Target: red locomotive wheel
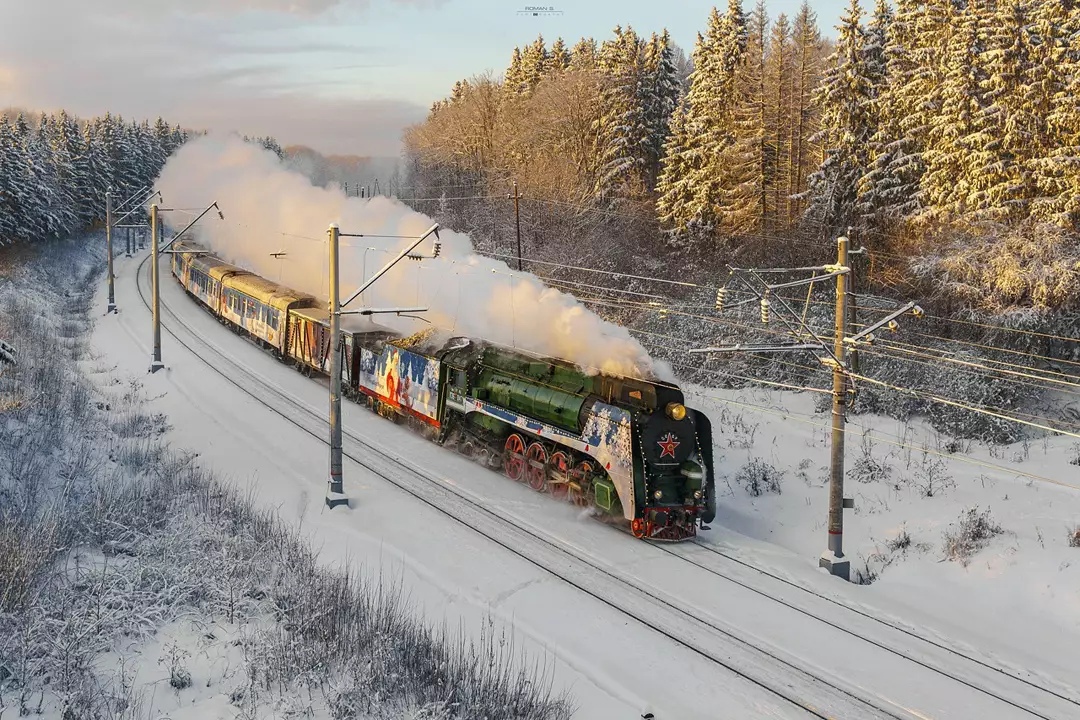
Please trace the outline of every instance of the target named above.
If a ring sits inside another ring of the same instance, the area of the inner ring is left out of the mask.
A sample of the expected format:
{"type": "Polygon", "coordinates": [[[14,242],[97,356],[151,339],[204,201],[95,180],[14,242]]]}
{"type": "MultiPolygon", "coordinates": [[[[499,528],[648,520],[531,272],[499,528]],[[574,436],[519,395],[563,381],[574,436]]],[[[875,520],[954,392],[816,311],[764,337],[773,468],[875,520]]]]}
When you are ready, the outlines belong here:
{"type": "Polygon", "coordinates": [[[569,490],[570,472],[570,459],[564,451],[556,451],[550,456],[547,480],[547,490],[556,499],[566,499],[569,490]]]}
{"type": "Polygon", "coordinates": [[[526,474],[529,485],[538,492],[543,490],[546,484],[547,474],[547,450],[540,442],[533,442],[528,448],[526,452],[526,474]]]}
{"type": "Polygon", "coordinates": [[[592,461],[582,460],[576,464],[569,474],[569,480],[578,487],[570,487],[569,490],[570,501],[576,505],[587,506],[591,503],[591,478],[594,470],[592,461]]]}
{"type": "Polygon", "coordinates": [[[508,436],[504,446],[504,457],[503,466],[505,474],[510,478],[516,481],[521,480],[525,470],[525,460],[524,456],[525,448],[525,444],[521,435],[515,433],[508,436]]]}
{"type": "Polygon", "coordinates": [[[647,530],[647,523],[645,519],[641,518],[637,518],[632,521],[631,526],[632,533],[634,537],[640,539],[645,537],[647,530]]]}

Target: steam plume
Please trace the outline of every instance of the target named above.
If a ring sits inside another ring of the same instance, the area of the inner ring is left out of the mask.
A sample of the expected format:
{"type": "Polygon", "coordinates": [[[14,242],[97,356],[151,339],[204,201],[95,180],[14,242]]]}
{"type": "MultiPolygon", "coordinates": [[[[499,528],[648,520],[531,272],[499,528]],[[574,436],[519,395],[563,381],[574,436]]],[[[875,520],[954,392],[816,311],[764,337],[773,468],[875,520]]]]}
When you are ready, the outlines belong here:
{"type": "MultiPolygon", "coordinates": [[[[226,220],[209,213],[188,233],[229,261],[285,285],[324,299],[328,297],[326,230],[331,222],[337,222],[343,233],[361,233],[369,237],[342,238],[340,250],[341,298],[345,300],[373,273],[434,223],[431,219],[388,197],[348,198],[338,187],[316,188],[304,175],[286,169],[274,154],[237,137],[210,134],[186,144],[169,159],[156,185],[172,208],[200,209],[217,200],[226,220]]],[[[417,263],[404,259],[347,308],[425,306],[431,309],[422,316],[444,333],[474,337],[573,362],[584,368],[650,378],[671,379],[670,368],[656,365],[626,329],[599,318],[571,296],[544,285],[535,275],[513,271],[503,262],[474,254],[469,237],[441,228],[441,257],[417,263]]],[[[384,314],[379,321],[401,333],[411,333],[428,326],[424,321],[384,314]]],[[[165,222],[176,231],[187,224],[192,216],[174,212],[165,214],[165,222]]],[[[429,238],[414,251],[430,254],[432,246],[429,238]]]]}

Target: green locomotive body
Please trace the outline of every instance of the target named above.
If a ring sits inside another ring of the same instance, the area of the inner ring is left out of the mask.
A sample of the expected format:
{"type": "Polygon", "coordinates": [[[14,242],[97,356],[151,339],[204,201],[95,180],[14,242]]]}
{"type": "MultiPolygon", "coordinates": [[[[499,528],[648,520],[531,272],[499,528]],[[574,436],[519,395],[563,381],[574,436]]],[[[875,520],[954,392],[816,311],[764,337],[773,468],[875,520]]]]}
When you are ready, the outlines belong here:
{"type": "Polygon", "coordinates": [[[667,384],[605,374],[589,374],[569,363],[460,339],[454,348],[440,354],[447,371],[447,428],[467,448],[485,447],[487,458],[501,465],[508,476],[556,496],[566,496],[581,505],[593,505],[611,516],[628,519],[635,536],[678,541],[695,535],[697,522],[710,522],[715,515],[711,427],[705,414],[685,407],[683,394],[677,387],[667,384]]]}

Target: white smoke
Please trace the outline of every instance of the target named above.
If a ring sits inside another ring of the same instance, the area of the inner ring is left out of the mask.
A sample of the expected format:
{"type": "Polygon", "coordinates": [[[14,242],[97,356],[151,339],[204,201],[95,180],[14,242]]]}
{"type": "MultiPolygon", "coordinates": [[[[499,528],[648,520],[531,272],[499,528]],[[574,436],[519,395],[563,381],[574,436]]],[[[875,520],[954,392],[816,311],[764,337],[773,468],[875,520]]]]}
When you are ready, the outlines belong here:
{"type": "MultiPolygon", "coordinates": [[[[336,221],[344,233],[367,235],[340,239],[341,296],[343,303],[370,276],[433,224],[433,220],[386,196],[366,199],[347,197],[338,187],[316,188],[305,176],[285,168],[273,153],[237,137],[211,134],[185,144],[167,162],[157,183],[167,207],[181,209],[162,216],[174,233],[186,225],[199,210],[216,201],[226,219],[222,220],[211,210],[188,232],[227,260],[279,283],[324,299],[328,297],[327,227],[336,221]]],[[[429,307],[423,317],[443,333],[474,337],[536,353],[566,359],[586,369],[651,378],[672,379],[667,364],[656,363],[626,329],[601,319],[571,296],[548,287],[532,274],[513,271],[503,262],[474,254],[469,236],[441,228],[441,257],[417,262],[405,258],[348,307],[429,307]]],[[[384,314],[379,321],[403,334],[429,327],[424,321],[384,314]]],[[[431,253],[433,236],[416,248],[417,252],[431,253]]]]}

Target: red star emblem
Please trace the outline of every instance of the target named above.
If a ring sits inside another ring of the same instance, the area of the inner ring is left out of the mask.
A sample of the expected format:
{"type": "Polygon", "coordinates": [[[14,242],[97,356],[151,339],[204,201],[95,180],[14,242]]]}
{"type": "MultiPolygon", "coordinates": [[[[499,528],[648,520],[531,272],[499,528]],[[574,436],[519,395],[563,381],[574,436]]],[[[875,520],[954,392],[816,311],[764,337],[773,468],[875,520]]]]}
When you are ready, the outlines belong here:
{"type": "Polygon", "coordinates": [[[681,444],[672,433],[668,432],[658,443],[662,451],[660,457],[661,459],[669,455],[674,459],[676,447],[681,444]]]}

